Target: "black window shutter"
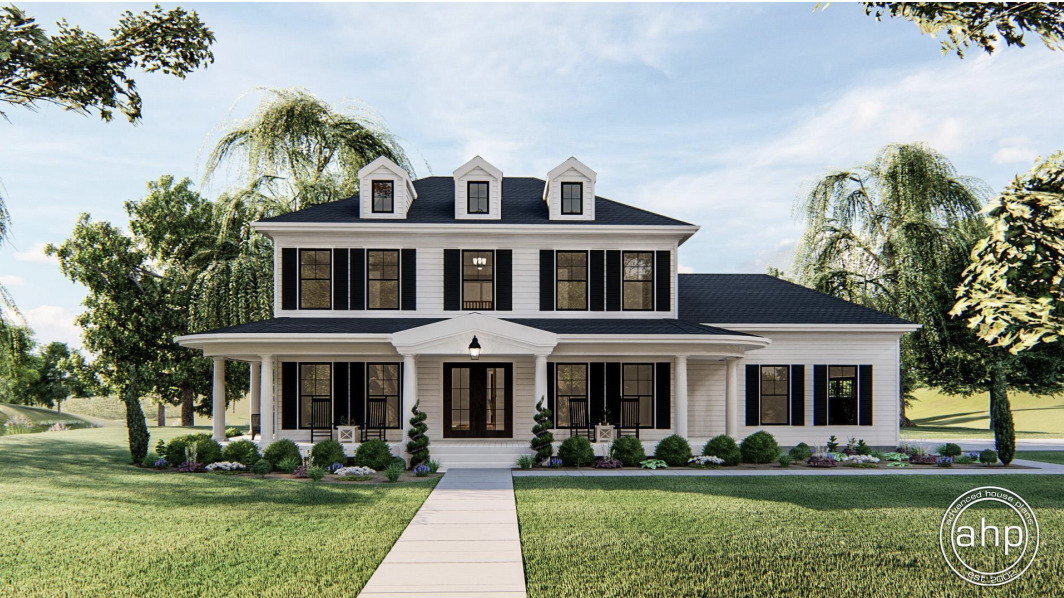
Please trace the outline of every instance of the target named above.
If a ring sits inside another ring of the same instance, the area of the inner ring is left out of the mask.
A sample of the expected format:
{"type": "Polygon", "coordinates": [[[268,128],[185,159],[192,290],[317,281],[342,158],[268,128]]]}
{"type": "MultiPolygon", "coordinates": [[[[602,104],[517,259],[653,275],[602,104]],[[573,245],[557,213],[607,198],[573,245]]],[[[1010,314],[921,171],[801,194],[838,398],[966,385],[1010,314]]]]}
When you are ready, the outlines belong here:
{"type": "Polygon", "coordinates": [[[790,382],[791,426],[804,426],[805,421],[804,400],[805,395],[804,388],[805,377],[804,370],[804,365],[792,365],[790,369],[790,382]]]}
{"type": "Polygon", "coordinates": [[[495,264],[496,310],[507,311],[512,311],[512,250],[504,249],[496,250],[495,264]]]}
{"type": "Polygon", "coordinates": [[[552,417],[551,421],[553,425],[557,420],[557,415],[555,406],[556,384],[556,367],[554,363],[547,363],[547,396],[546,407],[551,411],[552,417]]]}
{"type": "Polygon", "coordinates": [[[333,278],[332,282],[333,298],[333,310],[348,310],[348,296],[349,290],[348,277],[349,267],[348,263],[349,249],[333,249],[333,278]]]}
{"type": "Polygon", "coordinates": [[[760,366],[755,364],[747,364],[745,368],[746,378],[745,383],[746,387],[745,418],[747,426],[760,426],[760,402],[759,398],[760,388],[760,366]]]}
{"type": "Polygon", "coordinates": [[[362,425],[365,421],[365,396],[366,390],[365,363],[361,362],[350,362],[350,369],[349,391],[350,401],[350,415],[352,423],[362,425]]]}
{"type": "Polygon", "coordinates": [[[589,254],[588,285],[589,307],[590,311],[603,311],[605,306],[604,289],[604,280],[605,252],[601,250],[591,250],[589,254]]]}
{"type": "Polygon", "coordinates": [[[444,261],[443,265],[444,283],[444,310],[453,311],[461,310],[461,254],[459,249],[444,249],[444,261]]]}
{"type": "Polygon", "coordinates": [[[281,421],[281,429],[296,429],[298,426],[297,418],[298,414],[298,363],[294,362],[282,362],[281,366],[282,382],[282,398],[281,421]]]}
{"type": "Polygon", "coordinates": [[[366,276],[365,249],[352,249],[349,251],[350,269],[350,292],[349,296],[350,302],[350,309],[355,310],[361,310],[365,309],[365,284],[366,276]]]}
{"type": "Polygon", "coordinates": [[[671,311],[671,251],[656,251],[656,265],[654,274],[656,287],[656,311],[671,311]]]}
{"type": "Polygon", "coordinates": [[[593,425],[599,424],[602,420],[605,408],[605,363],[601,362],[589,364],[588,394],[589,396],[589,414],[593,425]]]}
{"type": "Polygon", "coordinates": [[[416,310],[417,282],[416,249],[408,248],[400,251],[401,291],[401,310],[416,310]]]}
{"type": "Polygon", "coordinates": [[[338,424],[342,421],[346,421],[349,416],[350,406],[349,381],[349,372],[350,368],[348,362],[333,362],[333,420],[334,424],[338,424]]]}
{"type": "Polygon", "coordinates": [[[822,426],[827,425],[827,402],[828,380],[828,373],[826,365],[814,365],[813,370],[814,426],[822,426]]]}
{"type": "Polygon", "coordinates": [[[610,413],[612,424],[620,424],[621,412],[621,381],[622,375],[620,363],[612,362],[605,363],[605,398],[606,408],[610,413]]]}
{"type": "Polygon", "coordinates": [[[293,248],[282,248],[281,280],[282,302],[281,309],[288,310],[293,310],[297,309],[298,303],[298,261],[297,249],[293,248]]]}
{"type": "Polygon", "coordinates": [[[671,363],[667,362],[657,362],[656,367],[655,379],[656,387],[656,429],[671,429],[671,363]]]}
{"type": "Polygon", "coordinates": [[[554,290],[555,280],[555,255],[553,250],[540,250],[540,311],[553,311],[555,304],[554,290]]]}
{"type": "Polygon", "coordinates": [[[859,417],[859,425],[866,426],[873,425],[873,365],[860,365],[858,368],[858,397],[859,405],[858,409],[859,417]]]}
{"type": "Polygon", "coordinates": [[[606,251],[605,260],[605,283],[606,311],[619,311],[621,307],[622,270],[621,253],[619,250],[606,251]]]}

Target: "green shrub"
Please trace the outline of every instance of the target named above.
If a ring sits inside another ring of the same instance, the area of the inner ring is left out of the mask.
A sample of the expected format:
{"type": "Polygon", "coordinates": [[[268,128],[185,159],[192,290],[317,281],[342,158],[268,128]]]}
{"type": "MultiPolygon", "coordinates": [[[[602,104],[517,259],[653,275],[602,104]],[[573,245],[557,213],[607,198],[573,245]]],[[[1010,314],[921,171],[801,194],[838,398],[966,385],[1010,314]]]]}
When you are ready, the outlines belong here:
{"type": "Polygon", "coordinates": [[[311,460],[313,465],[321,467],[328,467],[335,463],[346,464],[347,458],[342,445],[335,440],[329,439],[316,443],[311,450],[311,460]]]}
{"type": "Polygon", "coordinates": [[[733,439],[726,435],[722,434],[711,439],[704,445],[702,452],[703,456],[715,456],[724,460],[724,465],[729,466],[733,466],[738,464],[741,458],[741,454],[739,448],[733,439]]]}
{"type": "Polygon", "coordinates": [[[865,439],[860,439],[855,447],[855,451],[857,455],[872,455],[874,451],[871,446],[867,445],[864,440],[865,439]]]}
{"type": "Polygon", "coordinates": [[[392,463],[394,458],[388,445],[385,441],[376,439],[363,442],[357,450],[353,461],[355,466],[369,467],[378,471],[382,471],[388,468],[392,463]]]}
{"type": "Polygon", "coordinates": [[[977,458],[969,455],[962,455],[954,458],[954,464],[965,465],[975,463],[977,460],[977,458]]]}
{"type": "Polygon", "coordinates": [[[646,459],[645,450],[642,441],[635,437],[629,436],[625,436],[616,439],[612,444],[611,449],[611,457],[618,460],[625,466],[630,467],[637,467],[642,461],[646,459]]]}
{"type": "Polygon", "coordinates": [[[231,438],[243,435],[243,431],[235,427],[227,427],[224,432],[226,439],[231,438]]]}
{"type": "Polygon", "coordinates": [[[428,415],[419,409],[420,401],[416,401],[411,411],[413,414],[409,421],[410,427],[407,433],[409,440],[406,446],[407,453],[410,455],[410,463],[411,469],[429,460],[430,456],[430,449],[429,451],[430,440],[427,434],[428,427],[425,423],[428,415]]]}
{"type": "Polygon", "coordinates": [[[792,461],[796,461],[803,462],[807,459],[812,456],[812,452],[809,446],[806,443],[802,442],[792,447],[788,452],[789,457],[790,455],[792,461]]]}
{"type": "Polygon", "coordinates": [[[424,464],[428,466],[430,473],[436,474],[438,471],[441,466],[441,463],[437,460],[433,459],[430,459],[424,464]]]}
{"type": "Polygon", "coordinates": [[[160,458],[158,454],[153,451],[149,451],[146,455],[141,464],[144,467],[154,467],[155,462],[160,458]]]}
{"type": "Polygon", "coordinates": [[[590,465],[595,461],[595,457],[593,449],[589,440],[584,436],[573,436],[563,441],[558,450],[558,455],[561,459],[563,464],[568,467],[578,467],[590,465]]]}
{"type": "Polygon", "coordinates": [[[530,455],[520,455],[516,461],[516,465],[522,470],[528,470],[533,468],[534,462],[534,458],[530,455]]]}
{"type": "Polygon", "coordinates": [[[995,450],[991,449],[987,449],[982,451],[979,455],[979,459],[980,463],[987,465],[991,465],[997,463],[998,459],[998,454],[995,450]]]}
{"type": "Polygon", "coordinates": [[[681,436],[674,434],[665,438],[659,442],[655,449],[654,456],[656,460],[664,461],[668,466],[673,467],[685,466],[692,457],[692,452],[689,443],[681,436]]]}
{"type": "Polygon", "coordinates": [[[307,470],[307,475],[315,482],[319,482],[323,477],[325,473],[325,468],[318,466],[313,466],[307,470]]]}
{"type": "Polygon", "coordinates": [[[264,459],[259,459],[251,468],[252,473],[259,475],[263,477],[272,472],[273,466],[268,460],[264,459]]]}
{"type": "Polygon", "coordinates": [[[285,473],[293,473],[298,468],[302,467],[302,460],[301,458],[289,455],[285,457],[277,464],[276,468],[285,473]]]}
{"type": "Polygon", "coordinates": [[[386,478],[387,476],[388,481],[394,483],[398,481],[405,469],[405,463],[403,464],[392,462],[384,471],[386,478]]]}
{"type": "Polygon", "coordinates": [[[792,463],[792,457],[788,454],[780,455],[777,460],[781,467],[786,468],[792,463]]]}
{"type": "Polygon", "coordinates": [[[282,461],[293,458],[301,462],[301,455],[298,447],[291,439],[283,439],[274,442],[267,446],[263,453],[263,458],[270,462],[274,469],[280,469],[280,465],[282,461]]]}
{"type": "Polygon", "coordinates": [[[657,459],[648,459],[640,463],[640,467],[644,469],[652,469],[650,470],[663,469],[668,468],[668,464],[665,461],[657,459]]]}
{"type": "Polygon", "coordinates": [[[196,462],[203,465],[210,464],[222,460],[222,447],[206,433],[199,433],[175,437],[165,446],[166,450],[165,456],[168,463],[176,466],[186,461],[186,451],[190,446],[195,445],[196,457],[196,462]]]}
{"type": "Polygon", "coordinates": [[[530,447],[535,454],[534,460],[538,463],[542,463],[550,459],[553,454],[553,433],[550,431],[553,427],[553,419],[552,412],[544,406],[544,400],[542,397],[536,405],[536,413],[534,416],[535,423],[532,429],[533,436],[530,442],[530,447]]]}
{"type": "Polygon", "coordinates": [[[961,455],[963,451],[959,445],[954,443],[946,443],[938,448],[937,452],[940,456],[947,457],[956,457],[961,455]]]}
{"type": "Polygon", "coordinates": [[[250,467],[256,463],[261,459],[261,455],[256,444],[249,440],[242,440],[229,443],[222,451],[224,460],[238,462],[250,467]]]}
{"type": "Polygon", "coordinates": [[[743,462],[759,464],[770,463],[776,460],[780,454],[780,450],[777,442],[771,434],[765,431],[758,431],[745,438],[740,445],[740,451],[743,462]]]}

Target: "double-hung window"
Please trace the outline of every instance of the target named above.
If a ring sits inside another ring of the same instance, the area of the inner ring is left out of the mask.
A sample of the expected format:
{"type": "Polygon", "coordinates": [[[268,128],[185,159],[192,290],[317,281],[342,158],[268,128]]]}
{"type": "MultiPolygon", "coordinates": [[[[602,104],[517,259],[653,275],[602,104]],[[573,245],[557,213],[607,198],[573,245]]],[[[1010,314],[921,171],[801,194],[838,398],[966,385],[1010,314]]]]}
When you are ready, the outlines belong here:
{"type": "Polygon", "coordinates": [[[562,200],[561,213],[564,215],[579,215],[583,213],[583,184],[580,182],[561,182],[561,188],[562,200]]]}
{"type": "Polygon", "coordinates": [[[467,183],[467,193],[468,199],[467,212],[470,214],[489,214],[489,182],[477,182],[471,181],[467,183]]]}
{"type": "Polygon", "coordinates": [[[857,370],[856,366],[829,366],[828,387],[828,425],[858,425],[857,370]]]}
{"type": "Polygon", "coordinates": [[[464,310],[492,310],[494,306],[494,251],[462,251],[462,301],[464,310]]]}
{"type": "Polygon", "coordinates": [[[588,252],[561,252],[557,252],[557,277],[557,310],[588,310],[588,252]]]}
{"type": "Polygon", "coordinates": [[[301,249],[300,254],[299,287],[300,309],[331,309],[331,250],[301,249]]]}
{"type": "Polygon", "coordinates": [[[374,410],[374,406],[383,404],[385,416],[384,418],[385,428],[400,428],[400,415],[401,411],[400,396],[400,363],[368,363],[367,368],[367,396],[369,408],[374,410]]]}
{"type": "Polygon", "coordinates": [[[761,365],[760,370],[761,375],[760,388],[760,421],[762,425],[789,425],[789,391],[790,387],[789,366],[777,366],[761,365]]]}
{"type": "MultiPolygon", "coordinates": [[[[653,364],[622,364],[622,400],[638,400],[639,426],[645,428],[654,427],[654,379],[653,364]]],[[[668,400],[667,396],[664,400],[668,400]]]]}
{"type": "Polygon", "coordinates": [[[399,250],[368,250],[367,255],[367,295],[369,309],[399,309],[399,250]]]}
{"type": "Polygon", "coordinates": [[[299,363],[300,371],[299,375],[300,383],[299,401],[300,421],[300,428],[322,427],[330,423],[327,421],[315,421],[319,419],[329,420],[331,412],[332,385],[331,376],[331,363],[299,363]],[[315,409],[316,404],[319,408],[315,409]]]}
{"type": "Polygon", "coordinates": [[[394,213],[394,181],[372,181],[372,213],[394,213]]]}
{"type": "Polygon", "coordinates": [[[654,278],[654,252],[623,252],[622,306],[624,310],[637,311],[643,311],[652,310],[654,306],[653,284],[654,278]]]}
{"type": "Polygon", "coordinates": [[[588,364],[556,364],[556,387],[557,427],[562,428],[571,427],[572,415],[569,405],[581,405],[585,412],[585,418],[588,405],[588,364]]]}

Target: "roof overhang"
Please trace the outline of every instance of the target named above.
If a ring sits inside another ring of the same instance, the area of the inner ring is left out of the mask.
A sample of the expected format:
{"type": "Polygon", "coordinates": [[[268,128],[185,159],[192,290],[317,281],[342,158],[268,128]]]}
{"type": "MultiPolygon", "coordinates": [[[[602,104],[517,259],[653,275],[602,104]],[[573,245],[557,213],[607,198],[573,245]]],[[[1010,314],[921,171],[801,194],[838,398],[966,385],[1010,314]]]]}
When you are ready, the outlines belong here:
{"type": "Polygon", "coordinates": [[[753,333],[766,332],[852,332],[904,334],[914,332],[923,326],[919,324],[799,324],[775,323],[719,323],[699,322],[704,325],[724,328],[737,331],[753,333]]]}

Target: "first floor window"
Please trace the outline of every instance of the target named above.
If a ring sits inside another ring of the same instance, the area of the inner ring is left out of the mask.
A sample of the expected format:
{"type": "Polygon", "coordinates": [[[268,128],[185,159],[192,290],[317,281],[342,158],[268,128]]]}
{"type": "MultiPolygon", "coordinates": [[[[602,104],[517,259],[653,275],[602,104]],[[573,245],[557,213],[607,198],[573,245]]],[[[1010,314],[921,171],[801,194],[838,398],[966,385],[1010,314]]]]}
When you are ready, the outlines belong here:
{"type": "Polygon", "coordinates": [[[372,212],[377,213],[394,213],[394,181],[372,181],[372,212]]]}
{"type": "Polygon", "coordinates": [[[400,363],[372,363],[367,365],[367,420],[383,427],[392,428],[400,428],[401,405],[400,400],[400,363]]]}
{"type": "Polygon", "coordinates": [[[368,304],[369,309],[399,309],[399,250],[369,250],[368,255],[367,280],[368,304]]]}
{"type": "Polygon", "coordinates": [[[856,366],[829,366],[828,387],[828,425],[858,425],[858,411],[856,366]]]}
{"type": "Polygon", "coordinates": [[[494,272],[493,263],[494,251],[463,251],[463,310],[493,310],[494,288],[494,272]]]}
{"type": "Polygon", "coordinates": [[[299,398],[300,428],[318,428],[331,426],[331,402],[332,396],[331,363],[300,363],[300,371],[299,398]]]}
{"type": "Polygon", "coordinates": [[[789,421],[789,366],[766,366],[762,365],[761,370],[760,396],[761,400],[761,425],[787,425],[789,421]]]}
{"type": "Polygon", "coordinates": [[[587,262],[588,256],[586,252],[557,252],[557,310],[588,310],[588,271],[587,262]]]}
{"type": "MultiPolygon", "coordinates": [[[[574,424],[572,409],[583,409],[583,418],[588,418],[588,364],[556,364],[556,393],[557,427],[562,428],[569,427],[574,424]]],[[[575,424],[587,425],[589,421],[579,421],[575,424]]]]}
{"type": "Polygon", "coordinates": [[[489,182],[468,182],[467,186],[468,204],[467,212],[470,214],[489,214],[489,182]]]}
{"type": "MultiPolygon", "coordinates": [[[[622,364],[622,401],[637,401],[638,409],[639,427],[648,428],[653,427],[654,407],[654,397],[653,364],[622,364]]],[[[635,423],[628,421],[623,421],[625,406],[622,404],[622,425],[631,427],[635,423]]],[[[667,396],[662,400],[668,400],[667,396]]]]}
{"type": "Polygon", "coordinates": [[[300,249],[300,309],[329,309],[331,305],[331,250],[300,249]]]}
{"type": "Polygon", "coordinates": [[[623,277],[622,300],[624,310],[653,310],[653,262],[654,254],[650,252],[623,252],[623,277]]]}
{"type": "Polygon", "coordinates": [[[561,182],[562,205],[561,213],[565,215],[578,215],[582,214],[583,208],[583,199],[582,195],[583,187],[582,183],[578,182],[561,182]]]}

